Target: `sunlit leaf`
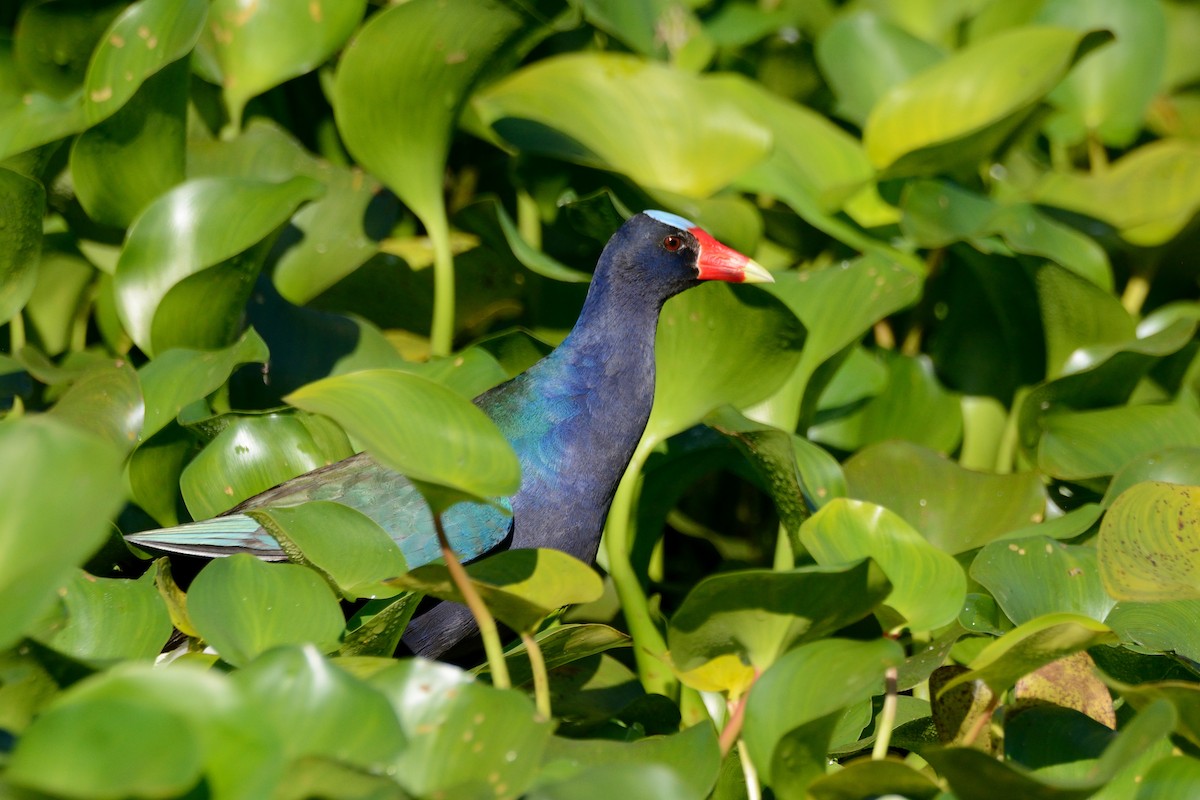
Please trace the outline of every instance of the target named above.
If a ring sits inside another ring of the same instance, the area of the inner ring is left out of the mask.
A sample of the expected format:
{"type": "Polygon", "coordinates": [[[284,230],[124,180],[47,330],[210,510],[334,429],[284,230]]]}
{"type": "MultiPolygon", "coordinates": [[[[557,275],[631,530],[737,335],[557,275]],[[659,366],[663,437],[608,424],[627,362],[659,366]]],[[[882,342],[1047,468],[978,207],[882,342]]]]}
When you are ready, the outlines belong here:
{"type": "Polygon", "coordinates": [[[33,293],[37,278],[37,270],[42,232],[41,218],[44,212],[45,192],[41,183],[7,169],[0,168],[0,208],[4,209],[5,223],[0,229],[0,321],[6,322],[23,307],[33,293]]]}
{"type": "Polygon", "coordinates": [[[990,544],[983,548],[972,562],[970,575],[992,594],[1010,620],[1017,624],[1022,624],[1044,614],[1069,612],[1103,622],[1116,601],[1105,592],[1095,547],[1066,545],[1043,536],[1022,539],[1008,539],[990,544]]]}
{"type": "Polygon", "coordinates": [[[1143,482],[1135,485],[1121,494],[1112,504],[1101,525],[1097,548],[1100,572],[1107,592],[1117,599],[1144,602],[1200,599],[1200,547],[1200,487],[1175,485],[1157,482],[1143,482]]]}

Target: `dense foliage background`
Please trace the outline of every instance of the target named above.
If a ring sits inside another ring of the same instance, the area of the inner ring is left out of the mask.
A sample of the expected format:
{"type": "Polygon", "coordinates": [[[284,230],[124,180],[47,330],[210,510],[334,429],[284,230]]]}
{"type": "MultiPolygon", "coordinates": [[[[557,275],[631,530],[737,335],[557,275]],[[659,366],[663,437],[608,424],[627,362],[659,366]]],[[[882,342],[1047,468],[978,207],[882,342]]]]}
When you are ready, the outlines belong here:
{"type": "Polygon", "coordinates": [[[1200,4],[1178,0],[419,0],[384,7],[361,0],[42,0],[0,10],[0,397],[0,797],[648,797],[1175,798],[1200,796],[1200,375],[1196,209],[1200,206],[1200,4]],[[215,515],[264,488],[364,447],[455,491],[484,496],[513,482],[478,457],[496,432],[480,428],[454,453],[443,434],[462,402],[540,358],[573,324],[595,256],[624,215],[646,207],[680,212],[776,272],[769,288],[704,286],[670,302],[659,329],[660,374],[654,417],[615,500],[601,557],[606,589],[580,564],[544,557],[475,574],[497,617],[535,636],[550,672],[551,719],[527,692],[539,672],[521,644],[507,655],[514,690],[495,687],[459,666],[391,657],[417,588],[453,595],[438,571],[410,572],[377,530],[321,507],[271,520],[299,563],[273,566],[240,556],[200,567],[131,553],[118,534],[215,515]],[[456,394],[422,411],[396,407],[394,388],[438,398],[438,382],[456,394]],[[172,660],[155,665],[175,627],[172,660]]]}

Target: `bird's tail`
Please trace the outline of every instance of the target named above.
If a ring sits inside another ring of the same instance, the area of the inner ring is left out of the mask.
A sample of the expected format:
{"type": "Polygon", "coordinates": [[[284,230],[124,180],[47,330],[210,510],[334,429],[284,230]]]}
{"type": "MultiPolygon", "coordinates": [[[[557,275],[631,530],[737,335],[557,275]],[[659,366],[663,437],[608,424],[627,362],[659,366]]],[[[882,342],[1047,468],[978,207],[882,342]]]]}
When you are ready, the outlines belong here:
{"type": "Polygon", "coordinates": [[[125,535],[126,542],[152,553],[171,553],[209,558],[227,556],[236,553],[248,553],[264,560],[273,561],[285,560],[286,556],[277,541],[255,520],[243,514],[234,514],[201,521],[125,535]]]}

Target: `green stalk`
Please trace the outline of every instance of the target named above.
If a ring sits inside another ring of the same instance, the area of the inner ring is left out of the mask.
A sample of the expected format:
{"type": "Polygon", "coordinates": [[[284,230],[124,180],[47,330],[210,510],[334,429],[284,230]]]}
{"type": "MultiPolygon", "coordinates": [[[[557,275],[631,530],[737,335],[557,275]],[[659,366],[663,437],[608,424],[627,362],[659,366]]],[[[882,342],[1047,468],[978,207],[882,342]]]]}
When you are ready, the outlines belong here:
{"type": "Polygon", "coordinates": [[[540,714],[547,720],[552,718],[548,676],[543,654],[533,635],[527,632],[521,632],[521,638],[526,647],[532,673],[534,686],[535,704],[540,714]]]}
{"type": "Polygon", "coordinates": [[[751,760],[746,746],[744,740],[738,740],[738,752],[739,758],[743,771],[746,787],[746,792],[747,800],[761,800],[762,792],[758,779],[756,770],[751,760]]]}
{"type": "Polygon", "coordinates": [[[439,511],[433,513],[436,534],[451,578],[473,616],[479,629],[483,643],[494,687],[502,689],[511,688],[511,683],[495,619],[485,605],[451,546],[445,533],[439,511]]]}
{"type": "Polygon", "coordinates": [[[536,201],[527,191],[518,190],[516,194],[517,225],[518,231],[523,239],[533,247],[540,250],[542,246],[542,230],[539,212],[536,201]]]}
{"type": "Polygon", "coordinates": [[[893,666],[886,669],[885,680],[886,689],[882,708],[876,728],[876,737],[873,747],[871,756],[873,760],[883,760],[887,754],[896,717],[898,701],[897,696],[898,669],[893,666]]]}
{"type": "Polygon", "coordinates": [[[433,224],[426,223],[426,228],[434,250],[434,294],[430,348],[433,356],[448,356],[452,351],[455,310],[455,273],[448,226],[443,209],[433,224]]]}
{"type": "Polygon", "coordinates": [[[639,444],[617,489],[609,512],[605,535],[608,568],[618,594],[634,646],[634,652],[640,678],[646,691],[672,697],[676,694],[678,682],[667,665],[667,647],[662,635],[650,615],[647,598],[630,560],[630,530],[633,519],[633,509],[639,476],[646,460],[655,443],[645,438],[639,444]]]}

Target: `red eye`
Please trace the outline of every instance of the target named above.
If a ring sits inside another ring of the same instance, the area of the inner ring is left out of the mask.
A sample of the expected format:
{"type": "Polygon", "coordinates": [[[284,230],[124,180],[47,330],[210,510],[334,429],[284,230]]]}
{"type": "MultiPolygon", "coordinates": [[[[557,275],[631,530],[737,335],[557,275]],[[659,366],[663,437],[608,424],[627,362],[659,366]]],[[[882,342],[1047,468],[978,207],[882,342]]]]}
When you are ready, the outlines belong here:
{"type": "Polygon", "coordinates": [[[683,245],[683,241],[679,236],[669,235],[663,239],[662,245],[668,252],[677,252],[683,245]]]}

